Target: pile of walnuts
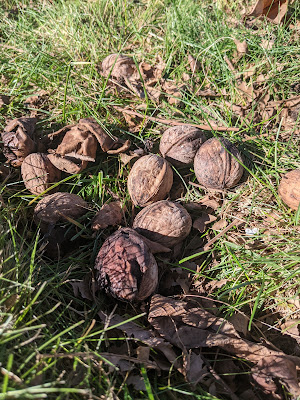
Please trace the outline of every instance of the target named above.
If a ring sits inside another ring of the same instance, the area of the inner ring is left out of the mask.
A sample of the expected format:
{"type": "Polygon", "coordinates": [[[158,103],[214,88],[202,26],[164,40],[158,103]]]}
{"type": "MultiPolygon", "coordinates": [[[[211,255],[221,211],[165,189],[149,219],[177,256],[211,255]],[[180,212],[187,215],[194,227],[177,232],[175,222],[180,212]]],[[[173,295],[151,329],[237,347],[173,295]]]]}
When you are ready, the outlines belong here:
{"type": "MultiPolygon", "coordinates": [[[[217,137],[207,138],[203,131],[193,126],[181,125],[166,129],[161,138],[159,147],[160,155],[148,154],[141,157],[135,162],[129,173],[127,183],[129,195],[134,206],[141,208],[135,217],[131,228],[127,227],[117,230],[105,240],[96,258],[94,269],[99,287],[117,299],[132,301],[141,301],[153,294],[157,288],[159,269],[153,253],[165,251],[171,252],[186,239],[192,229],[192,220],[188,211],[177,201],[170,201],[168,197],[173,184],[173,178],[178,168],[194,168],[195,175],[201,187],[207,190],[223,190],[237,186],[244,172],[244,164],[242,156],[236,146],[226,139],[217,137]]],[[[116,154],[127,151],[130,146],[130,141],[117,138],[106,132],[103,127],[92,118],[81,119],[77,124],[67,126],[43,138],[38,138],[35,134],[36,118],[22,117],[9,122],[2,133],[3,153],[10,165],[21,168],[22,179],[27,190],[40,198],[34,210],[34,220],[44,236],[44,249],[51,257],[58,258],[74,236],[77,220],[84,217],[90,210],[89,206],[79,195],[56,191],[64,174],[73,174],[83,171],[90,162],[95,162],[98,147],[107,154],[116,154]],[[72,221],[73,231],[67,223],[72,221]]],[[[300,170],[289,171],[283,178],[279,187],[279,194],[284,202],[294,210],[298,209],[300,201],[300,170]]],[[[92,222],[92,229],[96,231],[111,226],[120,226],[125,211],[120,202],[114,202],[103,206],[92,222]]],[[[124,74],[134,73],[135,66],[129,57],[123,56],[119,59],[114,56],[106,58],[103,65],[106,76],[110,76],[108,70],[117,79],[121,79],[124,74]]]]}

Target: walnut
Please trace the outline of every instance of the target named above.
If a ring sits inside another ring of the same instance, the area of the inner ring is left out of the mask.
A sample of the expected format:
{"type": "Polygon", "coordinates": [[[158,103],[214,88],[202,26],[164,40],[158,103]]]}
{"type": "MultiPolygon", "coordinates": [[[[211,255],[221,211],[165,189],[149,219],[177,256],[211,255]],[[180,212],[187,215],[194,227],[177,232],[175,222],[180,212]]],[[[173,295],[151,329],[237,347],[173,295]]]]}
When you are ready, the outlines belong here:
{"type": "Polygon", "coordinates": [[[51,163],[46,154],[42,153],[32,153],[25,158],[21,166],[21,171],[23,180],[26,187],[30,192],[36,195],[43,193],[47,189],[54,183],[59,181],[61,177],[61,172],[51,163]]]}
{"type": "Polygon", "coordinates": [[[130,228],[122,228],[114,233],[106,239],[99,252],[95,262],[96,278],[102,288],[109,294],[121,300],[134,301],[140,301],[145,299],[151,295],[156,289],[158,282],[158,267],[154,257],[140,235],[130,228]]]}
{"type": "Polygon", "coordinates": [[[44,233],[48,231],[49,227],[52,227],[56,224],[61,221],[67,221],[68,218],[77,219],[88,211],[88,204],[79,196],[75,194],[60,192],[55,193],[45,197],[39,201],[34,210],[34,219],[37,224],[40,224],[41,229],[44,233]]]}
{"type": "Polygon", "coordinates": [[[243,174],[242,157],[240,153],[234,145],[229,140],[222,138],[221,139],[213,138],[206,141],[199,149],[196,154],[194,161],[194,168],[197,179],[199,183],[208,188],[214,188],[218,189],[229,188],[235,186],[241,178],[243,174]]]}
{"type": "Polygon", "coordinates": [[[138,213],[133,222],[133,227],[139,233],[152,241],[157,242],[167,247],[172,247],[184,240],[190,232],[192,225],[192,220],[189,214],[184,207],[177,203],[165,200],[162,200],[154,203],[146,207],[138,213]]]}
{"type": "Polygon", "coordinates": [[[136,72],[136,68],[133,58],[120,54],[111,54],[106,57],[102,62],[102,70],[105,77],[111,76],[119,80],[123,80],[124,78],[128,78],[136,72]]]}
{"type": "Polygon", "coordinates": [[[278,191],[280,196],[286,205],[287,204],[292,210],[297,210],[299,206],[300,202],[300,169],[295,169],[285,174],[282,178],[279,187],[278,191]]]}
{"type": "Polygon", "coordinates": [[[87,167],[89,161],[95,162],[97,148],[97,144],[99,143],[103,151],[112,154],[117,154],[128,149],[130,146],[130,140],[124,141],[116,137],[105,132],[99,124],[92,118],[87,118],[81,119],[77,125],[69,125],[49,135],[50,139],[58,138],[62,135],[64,135],[62,140],[55,150],[49,150],[49,160],[59,169],[70,174],[78,173],[87,167]]]}
{"type": "Polygon", "coordinates": [[[160,152],[164,158],[176,166],[182,166],[192,164],[196,153],[199,148],[206,139],[206,137],[203,131],[195,127],[186,125],[181,125],[172,127],[166,130],[163,134],[160,141],[160,152]]]}
{"type": "Polygon", "coordinates": [[[36,150],[36,145],[32,138],[37,120],[34,118],[20,117],[22,118],[15,119],[9,122],[2,133],[2,138],[4,146],[3,152],[6,158],[8,159],[12,166],[16,167],[21,165],[26,156],[32,153],[36,150]]]}
{"type": "Polygon", "coordinates": [[[134,205],[143,207],[156,201],[164,199],[167,195],[171,188],[173,183],[173,172],[168,162],[161,157],[153,154],[150,154],[142,157],[136,161],[131,170],[128,177],[128,190],[134,205]]]}

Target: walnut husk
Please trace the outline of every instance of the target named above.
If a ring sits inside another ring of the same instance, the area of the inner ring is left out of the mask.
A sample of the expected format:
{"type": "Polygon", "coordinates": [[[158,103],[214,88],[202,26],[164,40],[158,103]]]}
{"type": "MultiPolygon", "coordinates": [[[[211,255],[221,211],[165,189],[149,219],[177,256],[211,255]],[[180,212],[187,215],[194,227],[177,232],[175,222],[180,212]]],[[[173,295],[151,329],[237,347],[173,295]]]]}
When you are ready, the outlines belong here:
{"type": "Polygon", "coordinates": [[[200,147],[206,139],[205,133],[201,130],[195,127],[191,126],[184,125],[181,125],[168,128],[163,134],[160,141],[160,152],[164,158],[166,158],[169,162],[178,167],[183,166],[187,166],[193,163],[194,158],[196,153],[200,147]]]}
{"type": "Polygon", "coordinates": [[[128,149],[130,146],[130,141],[124,141],[112,135],[107,134],[99,124],[92,118],[86,118],[84,119],[80,119],[78,124],[72,126],[68,126],[48,136],[51,140],[64,135],[62,140],[55,150],[49,150],[49,159],[56,167],[62,171],[72,174],[78,173],[87,167],[89,161],[95,162],[97,147],[99,142],[102,151],[112,154],[117,154],[128,149]]]}
{"type": "Polygon", "coordinates": [[[133,222],[133,228],[139,233],[152,241],[157,242],[169,248],[174,246],[184,240],[189,235],[192,225],[192,220],[189,214],[184,207],[177,203],[165,200],[162,200],[154,203],[146,207],[138,213],[133,222]]]}
{"type": "Polygon", "coordinates": [[[297,210],[299,206],[300,202],[300,169],[296,169],[291,171],[290,171],[283,176],[280,183],[278,190],[280,196],[286,205],[287,204],[292,210],[297,210]]]}
{"type": "Polygon", "coordinates": [[[35,129],[36,122],[37,122],[36,118],[22,117],[21,118],[15,119],[9,122],[4,129],[2,133],[2,139],[4,147],[3,152],[5,156],[12,166],[17,167],[21,165],[26,156],[32,153],[36,150],[36,145],[32,137],[35,129]]]}
{"type": "Polygon", "coordinates": [[[154,154],[150,154],[142,157],[136,161],[131,170],[128,177],[128,190],[134,205],[143,207],[157,201],[165,199],[171,188],[173,183],[173,172],[168,162],[163,158],[154,154]]]}
{"type": "Polygon", "coordinates": [[[50,187],[54,183],[59,181],[61,177],[61,172],[52,164],[48,158],[47,154],[41,153],[30,153],[24,160],[21,166],[21,172],[24,183],[26,188],[33,194],[37,195],[42,193],[50,187]]]}
{"type": "Polygon", "coordinates": [[[131,301],[142,301],[154,293],[158,283],[158,267],[154,257],[140,235],[131,228],[122,228],[107,238],[101,248],[95,261],[96,278],[101,288],[105,290],[108,294],[120,300],[131,301]]]}
{"type": "Polygon", "coordinates": [[[58,192],[51,195],[45,197],[39,201],[34,210],[34,219],[36,223],[40,225],[42,232],[47,232],[49,228],[62,221],[66,221],[70,218],[75,220],[85,214],[88,210],[88,204],[79,196],[75,194],[60,192],[58,192]]]}
{"type": "Polygon", "coordinates": [[[222,138],[212,138],[203,143],[195,155],[194,164],[194,168],[197,179],[200,184],[208,188],[223,189],[232,187],[236,185],[242,177],[244,169],[242,164],[243,162],[241,154],[233,144],[229,140],[222,138]]]}

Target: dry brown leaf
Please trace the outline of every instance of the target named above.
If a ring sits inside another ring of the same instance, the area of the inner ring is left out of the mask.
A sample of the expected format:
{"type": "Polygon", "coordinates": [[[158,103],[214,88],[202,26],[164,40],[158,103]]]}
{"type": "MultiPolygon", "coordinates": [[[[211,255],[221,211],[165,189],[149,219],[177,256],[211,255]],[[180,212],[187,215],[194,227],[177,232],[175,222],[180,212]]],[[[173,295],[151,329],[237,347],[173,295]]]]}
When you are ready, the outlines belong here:
{"type": "MultiPolygon", "coordinates": [[[[296,365],[300,366],[300,358],[286,355],[282,352],[273,350],[259,343],[254,343],[240,337],[232,324],[221,318],[219,318],[190,302],[180,301],[158,295],[154,295],[151,300],[150,308],[148,318],[149,322],[162,337],[185,352],[190,349],[205,347],[213,347],[217,346],[239,358],[243,358],[256,365],[254,372],[260,378],[266,376],[269,382],[273,381],[276,385],[277,379],[290,391],[293,396],[300,396],[300,389],[297,382],[296,365]],[[286,363],[287,368],[282,367],[286,363]]],[[[258,382],[263,386],[263,382],[258,382]]]]}
{"type": "Polygon", "coordinates": [[[195,352],[191,350],[186,354],[184,356],[184,361],[183,365],[184,373],[186,380],[194,385],[195,385],[202,379],[204,375],[208,373],[208,371],[205,365],[201,356],[201,355],[195,353],[195,352]]]}
{"type": "Polygon", "coordinates": [[[222,287],[226,284],[228,280],[227,279],[223,279],[221,280],[213,280],[209,282],[204,286],[205,290],[208,294],[210,294],[216,289],[218,289],[222,287]]]}
{"type": "Polygon", "coordinates": [[[8,105],[10,101],[10,96],[4,95],[0,95],[0,110],[4,105],[8,105]]]}
{"type": "Polygon", "coordinates": [[[287,12],[288,6],[288,0],[258,0],[253,8],[248,15],[249,16],[259,17],[264,16],[274,23],[278,24],[282,22],[287,12]]]}
{"type": "Polygon", "coordinates": [[[234,314],[229,318],[229,322],[233,324],[234,328],[245,336],[247,335],[248,331],[249,317],[239,312],[234,314]]]}
{"type": "Polygon", "coordinates": [[[196,72],[198,72],[200,70],[201,66],[198,60],[196,60],[193,56],[189,55],[188,56],[188,60],[190,67],[191,70],[193,74],[196,72]]]}
{"type": "Polygon", "coordinates": [[[253,101],[256,96],[255,95],[253,86],[250,83],[249,87],[245,81],[240,81],[238,80],[236,84],[236,87],[240,94],[248,101],[253,101]]]}
{"type": "Polygon", "coordinates": [[[72,287],[74,292],[74,296],[77,297],[81,296],[82,298],[87,299],[92,301],[93,300],[93,296],[91,288],[91,273],[87,274],[83,280],[77,280],[69,281],[72,287]]]}
{"type": "Polygon", "coordinates": [[[241,56],[245,55],[248,51],[248,46],[246,40],[245,40],[242,42],[238,41],[240,40],[234,39],[234,43],[235,43],[237,48],[238,56],[241,56]]]}
{"type": "Polygon", "coordinates": [[[180,106],[182,95],[182,91],[184,91],[185,87],[185,85],[177,85],[172,81],[165,81],[163,85],[163,88],[166,93],[168,96],[168,102],[172,105],[180,106]]]}
{"type": "Polygon", "coordinates": [[[193,228],[197,229],[201,233],[203,233],[206,229],[206,225],[209,224],[217,219],[218,218],[213,215],[205,213],[202,213],[201,217],[199,217],[195,220],[193,224],[193,228]]]}
{"type": "Polygon", "coordinates": [[[172,345],[160,337],[155,334],[155,332],[150,329],[144,329],[140,327],[140,326],[133,322],[128,322],[122,317],[116,314],[112,316],[106,315],[103,311],[99,311],[98,314],[103,322],[107,327],[118,325],[118,329],[122,330],[128,337],[133,338],[163,353],[168,360],[172,364],[180,371],[182,371],[181,367],[176,354],[174,350],[172,345]]]}
{"type": "Polygon", "coordinates": [[[261,47],[266,50],[271,50],[274,44],[275,44],[274,40],[263,39],[261,43],[261,47]]]}
{"type": "Polygon", "coordinates": [[[146,391],[145,381],[144,378],[139,375],[133,374],[132,373],[126,381],[126,384],[129,385],[133,385],[135,389],[135,390],[140,391],[146,391]]]}
{"type": "Polygon", "coordinates": [[[221,219],[220,220],[213,224],[212,229],[215,230],[221,230],[225,228],[228,224],[227,220],[221,219]]]}
{"type": "Polygon", "coordinates": [[[115,201],[108,204],[104,204],[94,217],[92,221],[92,230],[96,231],[107,228],[109,226],[113,226],[118,225],[122,222],[123,216],[125,209],[119,201],[115,201]]]}

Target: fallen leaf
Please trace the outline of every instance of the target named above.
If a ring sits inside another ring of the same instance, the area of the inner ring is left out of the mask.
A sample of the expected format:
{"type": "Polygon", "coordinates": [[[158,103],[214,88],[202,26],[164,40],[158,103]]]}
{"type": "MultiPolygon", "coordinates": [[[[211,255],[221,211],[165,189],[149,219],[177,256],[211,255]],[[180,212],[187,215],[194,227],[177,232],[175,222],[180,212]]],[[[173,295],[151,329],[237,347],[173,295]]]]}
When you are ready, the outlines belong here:
{"type": "Polygon", "coordinates": [[[128,322],[122,317],[116,314],[112,316],[106,315],[103,311],[99,311],[98,314],[101,319],[107,327],[118,325],[118,329],[122,330],[128,337],[133,338],[163,353],[164,355],[169,361],[172,364],[180,371],[182,371],[181,367],[176,354],[173,349],[172,345],[166,341],[162,338],[158,336],[150,329],[144,329],[140,327],[140,326],[133,322],[128,322]]]}
{"type": "Polygon", "coordinates": [[[87,299],[92,301],[93,300],[93,296],[91,288],[91,274],[87,274],[83,280],[75,280],[69,281],[73,289],[74,294],[75,298],[81,296],[82,298],[87,299]]]}
{"type": "Polygon", "coordinates": [[[113,226],[118,225],[122,222],[124,211],[126,210],[124,206],[119,201],[115,201],[108,204],[104,204],[94,217],[92,221],[92,230],[96,231],[107,228],[109,226],[113,226]]]}
{"type": "Polygon", "coordinates": [[[274,44],[275,44],[274,40],[263,39],[261,43],[261,47],[266,50],[271,50],[274,44]]]}
{"type": "Polygon", "coordinates": [[[205,213],[201,213],[203,214],[195,220],[193,224],[193,228],[197,229],[201,233],[203,233],[206,229],[206,225],[209,224],[217,219],[218,218],[213,215],[205,213]]]}
{"type": "Polygon", "coordinates": [[[126,381],[127,385],[133,385],[136,390],[139,391],[146,391],[145,381],[144,378],[139,375],[133,374],[132,373],[126,381]]]}
{"type": "Polygon", "coordinates": [[[225,279],[221,279],[223,280],[213,280],[204,285],[205,291],[209,294],[211,294],[215,289],[219,289],[223,287],[227,282],[229,280],[225,279]]]}
{"type": "Polygon", "coordinates": [[[300,320],[294,319],[290,319],[280,326],[280,328],[283,334],[288,334],[291,336],[300,344],[300,320]]]}
{"type": "Polygon", "coordinates": [[[189,55],[188,56],[188,60],[190,67],[192,73],[198,72],[199,71],[201,66],[198,60],[196,60],[193,56],[189,55]]]}
{"type": "Polygon", "coordinates": [[[184,362],[183,364],[184,374],[188,382],[193,383],[191,384],[195,385],[202,379],[203,375],[207,374],[207,369],[205,366],[202,358],[201,355],[195,353],[195,352],[191,350],[185,355],[184,356],[184,362]]]}
{"type": "Polygon", "coordinates": [[[0,110],[4,105],[8,105],[10,101],[10,97],[6,95],[0,95],[0,110]]]}
{"type": "Polygon", "coordinates": [[[254,7],[253,8],[248,15],[249,16],[259,17],[264,16],[273,22],[277,24],[281,23],[283,20],[287,12],[288,4],[288,0],[258,0],[254,7]]]}
{"type": "MultiPolygon", "coordinates": [[[[164,297],[160,295],[154,295],[151,300],[150,308],[148,318],[149,322],[160,335],[164,339],[180,349],[186,354],[186,350],[204,347],[213,347],[217,346],[239,358],[243,358],[256,365],[252,372],[262,379],[263,375],[267,377],[269,382],[272,380],[276,384],[277,379],[290,391],[293,396],[300,396],[300,390],[297,381],[296,365],[300,366],[300,358],[286,355],[282,352],[273,350],[259,343],[254,343],[240,337],[232,324],[225,320],[217,317],[201,308],[191,301],[186,302],[164,297]],[[285,369],[284,364],[285,362],[287,366],[285,369]]],[[[259,381],[260,384],[264,387],[263,382],[259,381]]]]}
{"type": "Polygon", "coordinates": [[[235,39],[234,38],[234,43],[235,43],[237,48],[238,56],[242,56],[246,54],[248,51],[248,46],[246,41],[240,42],[239,40],[235,39]]]}
{"type": "Polygon", "coordinates": [[[212,225],[212,229],[215,230],[221,230],[225,228],[228,224],[229,223],[225,220],[224,219],[220,219],[220,220],[216,222],[212,225]]]}
{"type": "Polygon", "coordinates": [[[247,336],[248,331],[249,317],[239,312],[234,314],[228,319],[229,322],[233,324],[234,328],[245,336],[247,336]]]}
{"type": "Polygon", "coordinates": [[[140,157],[140,155],[135,153],[128,154],[124,153],[121,153],[119,156],[121,162],[123,166],[125,166],[131,162],[131,161],[136,159],[140,157]]]}

